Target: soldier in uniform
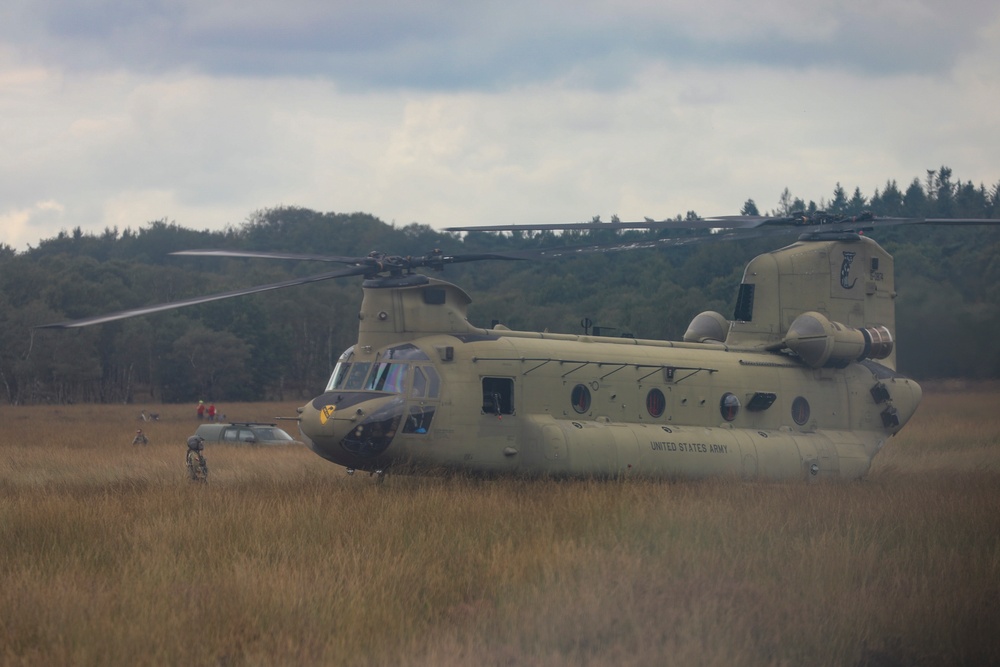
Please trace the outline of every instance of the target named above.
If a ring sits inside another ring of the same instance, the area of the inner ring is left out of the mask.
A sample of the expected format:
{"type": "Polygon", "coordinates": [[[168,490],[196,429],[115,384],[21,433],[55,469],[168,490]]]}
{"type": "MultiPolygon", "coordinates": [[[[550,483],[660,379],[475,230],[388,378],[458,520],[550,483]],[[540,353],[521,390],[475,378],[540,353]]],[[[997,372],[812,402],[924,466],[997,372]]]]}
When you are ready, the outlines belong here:
{"type": "Polygon", "coordinates": [[[206,460],[202,453],[204,446],[204,439],[197,435],[193,435],[187,439],[188,448],[186,456],[186,464],[191,480],[197,482],[206,482],[208,473],[206,460]]]}
{"type": "Polygon", "coordinates": [[[146,445],[150,442],[147,437],[140,428],[139,430],[136,431],[136,434],[132,442],[132,445],[146,445]]]}

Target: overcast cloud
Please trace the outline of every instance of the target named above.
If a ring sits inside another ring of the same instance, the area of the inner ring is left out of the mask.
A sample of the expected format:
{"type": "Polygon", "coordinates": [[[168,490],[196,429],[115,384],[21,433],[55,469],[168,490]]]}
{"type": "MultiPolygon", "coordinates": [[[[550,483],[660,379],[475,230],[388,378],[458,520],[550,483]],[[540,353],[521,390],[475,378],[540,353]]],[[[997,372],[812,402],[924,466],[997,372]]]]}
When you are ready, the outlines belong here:
{"type": "Polygon", "coordinates": [[[626,220],[669,217],[692,209],[704,215],[736,214],[747,197],[773,209],[784,187],[803,200],[829,198],[835,183],[870,194],[890,177],[904,185],[945,164],[957,178],[991,186],[1000,181],[1000,7],[996,3],[895,0],[816,2],[765,0],[530,2],[331,2],[327,0],[149,0],[12,0],[0,25],[0,242],[21,249],[66,229],[136,228],[163,218],[197,230],[238,224],[257,209],[293,204],[323,211],[367,211],[389,222],[446,225],[577,221],[616,214],[626,220]]]}

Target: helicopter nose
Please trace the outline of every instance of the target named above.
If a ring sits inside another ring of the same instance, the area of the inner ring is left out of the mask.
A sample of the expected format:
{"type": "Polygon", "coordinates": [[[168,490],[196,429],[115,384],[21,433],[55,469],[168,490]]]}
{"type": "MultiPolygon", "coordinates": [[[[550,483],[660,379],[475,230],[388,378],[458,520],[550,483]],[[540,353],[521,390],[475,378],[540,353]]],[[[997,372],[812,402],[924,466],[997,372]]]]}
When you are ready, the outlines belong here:
{"type": "Polygon", "coordinates": [[[300,429],[310,447],[322,457],[349,468],[369,469],[384,468],[388,458],[385,453],[396,434],[404,413],[404,398],[398,395],[355,392],[329,392],[314,399],[301,409],[300,429]]]}

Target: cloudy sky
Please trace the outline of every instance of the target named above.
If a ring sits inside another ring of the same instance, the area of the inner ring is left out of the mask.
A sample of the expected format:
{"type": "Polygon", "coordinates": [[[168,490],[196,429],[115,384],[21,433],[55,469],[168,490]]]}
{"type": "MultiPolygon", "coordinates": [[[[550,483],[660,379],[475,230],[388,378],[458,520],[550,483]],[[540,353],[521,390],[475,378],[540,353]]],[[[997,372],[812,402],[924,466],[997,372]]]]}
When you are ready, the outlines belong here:
{"type": "Polygon", "coordinates": [[[775,208],[783,188],[808,201],[829,198],[836,182],[869,194],[891,177],[904,186],[930,169],[949,165],[957,179],[991,186],[1000,181],[1000,4],[983,0],[691,0],[467,1],[212,0],[6,0],[0,17],[0,241],[21,250],[63,230],[137,229],[162,218],[196,230],[240,223],[256,210],[287,204],[337,212],[365,211],[401,226],[413,222],[439,227],[474,224],[570,222],[617,214],[624,220],[670,217],[693,209],[703,215],[735,214],[749,197],[763,210],[775,208]]]}

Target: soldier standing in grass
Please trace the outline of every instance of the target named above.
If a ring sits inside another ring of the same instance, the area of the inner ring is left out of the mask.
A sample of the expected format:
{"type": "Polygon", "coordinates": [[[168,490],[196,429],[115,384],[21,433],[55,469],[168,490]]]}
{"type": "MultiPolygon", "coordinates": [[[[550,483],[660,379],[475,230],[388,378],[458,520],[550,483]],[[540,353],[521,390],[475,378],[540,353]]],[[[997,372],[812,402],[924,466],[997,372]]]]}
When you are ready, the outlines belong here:
{"type": "Polygon", "coordinates": [[[188,448],[186,458],[186,463],[190,478],[195,482],[207,482],[207,477],[208,473],[206,460],[202,453],[204,446],[204,439],[196,434],[187,439],[188,448]]]}
{"type": "Polygon", "coordinates": [[[140,428],[139,430],[136,431],[136,434],[132,442],[132,445],[146,445],[150,442],[147,437],[140,428]]]}

